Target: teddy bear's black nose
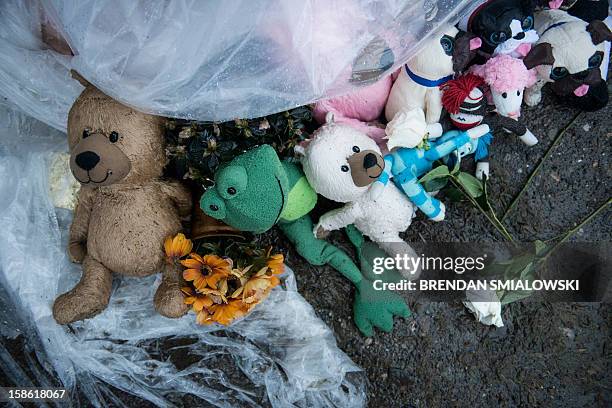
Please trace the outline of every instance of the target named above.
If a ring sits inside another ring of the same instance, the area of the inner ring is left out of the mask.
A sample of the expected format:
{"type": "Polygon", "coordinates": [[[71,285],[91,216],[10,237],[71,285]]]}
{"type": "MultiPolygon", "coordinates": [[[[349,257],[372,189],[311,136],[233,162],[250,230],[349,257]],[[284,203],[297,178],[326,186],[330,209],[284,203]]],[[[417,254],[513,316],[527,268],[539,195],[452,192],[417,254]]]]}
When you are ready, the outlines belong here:
{"type": "Polygon", "coordinates": [[[375,154],[371,153],[367,153],[364,157],[363,163],[364,169],[368,169],[377,165],[377,159],[375,154]]]}
{"type": "Polygon", "coordinates": [[[517,33],[514,37],[514,39],[519,40],[523,40],[521,39],[525,38],[525,33],[521,31],[522,32],[517,33]]]}
{"type": "Polygon", "coordinates": [[[76,164],[81,168],[88,171],[94,168],[100,162],[100,157],[95,153],[91,151],[86,151],[77,155],[75,159],[76,164]]]}

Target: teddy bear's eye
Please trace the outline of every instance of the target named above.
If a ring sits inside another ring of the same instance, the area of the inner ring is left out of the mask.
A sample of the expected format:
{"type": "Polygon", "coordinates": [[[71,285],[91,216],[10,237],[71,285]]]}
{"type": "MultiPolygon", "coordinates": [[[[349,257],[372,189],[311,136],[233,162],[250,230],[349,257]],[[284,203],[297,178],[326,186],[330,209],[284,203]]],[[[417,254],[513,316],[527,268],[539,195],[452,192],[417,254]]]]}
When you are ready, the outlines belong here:
{"type": "Polygon", "coordinates": [[[83,131],[82,135],[83,139],[89,137],[90,135],[90,130],[89,128],[85,128],[83,131]]]}
{"type": "Polygon", "coordinates": [[[504,92],[500,95],[504,98],[507,98],[507,94],[508,93],[504,92]]]}
{"type": "Polygon", "coordinates": [[[109,136],[109,141],[112,143],[116,143],[119,139],[119,135],[116,131],[112,131],[109,136]]]}
{"type": "Polygon", "coordinates": [[[341,167],[341,171],[346,172],[350,171],[349,170],[349,166],[347,165],[342,165],[341,167]]]}
{"type": "Polygon", "coordinates": [[[358,153],[360,152],[360,148],[357,146],[353,146],[352,149],[353,152],[358,153]]]}
{"type": "Polygon", "coordinates": [[[231,195],[235,195],[236,193],[236,189],[234,187],[230,187],[227,189],[227,193],[231,195]]]}

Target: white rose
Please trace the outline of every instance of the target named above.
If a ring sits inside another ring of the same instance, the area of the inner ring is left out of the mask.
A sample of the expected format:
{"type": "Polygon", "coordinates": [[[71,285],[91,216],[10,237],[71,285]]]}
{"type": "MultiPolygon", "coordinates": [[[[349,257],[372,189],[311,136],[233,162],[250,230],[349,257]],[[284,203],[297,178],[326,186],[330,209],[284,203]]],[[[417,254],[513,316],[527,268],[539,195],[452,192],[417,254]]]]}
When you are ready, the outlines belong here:
{"type": "Polygon", "coordinates": [[[478,321],[486,325],[494,325],[497,327],[502,327],[504,326],[501,314],[501,304],[495,291],[491,290],[466,290],[466,300],[462,303],[473,313],[474,313],[478,321]]]}
{"type": "Polygon", "coordinates": [[[418,108],[412,110],[399,112],[394,117],[387,125],[385,131],[388,140],[387,147],[389,151],[397,147],[404,147],[411,148],[415,147],[421,143],[427,133],[427,124],[425,120],[425,115],[422,109],[418,108]]]}

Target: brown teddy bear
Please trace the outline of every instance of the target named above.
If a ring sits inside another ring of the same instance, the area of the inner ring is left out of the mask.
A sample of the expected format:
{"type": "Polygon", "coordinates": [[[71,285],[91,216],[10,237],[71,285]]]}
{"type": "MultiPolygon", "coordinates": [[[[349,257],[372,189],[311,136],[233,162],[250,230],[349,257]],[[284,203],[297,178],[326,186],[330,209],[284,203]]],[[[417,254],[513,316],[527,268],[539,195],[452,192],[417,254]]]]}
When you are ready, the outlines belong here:
{"type": "Polygon", "coordinates": [[[181,218],[192,213],[191,193],[179,183],[160,180],[165,163],[163,118],[139,112],[116,101],[75,75],[86,87],[70,110],[68,120],[68,137],[71,156],[70,165],[73,175],[81,184],[69,239],[69,255],[73,262],[82,263],[83,272],[80,281],[73,289],[57,298],[53,306],[53,316],[58,323],[65,324],[95,316],[107,307],[110,296],[113,273],[129,276],[143,277],[163,271],[163,278],[154,298],[156,311],[167,317],[181,317],[187,310],[181,290],[181,273],[178,268],[165,261],[163,246],[164,239],[181,231],[181,218]]]}

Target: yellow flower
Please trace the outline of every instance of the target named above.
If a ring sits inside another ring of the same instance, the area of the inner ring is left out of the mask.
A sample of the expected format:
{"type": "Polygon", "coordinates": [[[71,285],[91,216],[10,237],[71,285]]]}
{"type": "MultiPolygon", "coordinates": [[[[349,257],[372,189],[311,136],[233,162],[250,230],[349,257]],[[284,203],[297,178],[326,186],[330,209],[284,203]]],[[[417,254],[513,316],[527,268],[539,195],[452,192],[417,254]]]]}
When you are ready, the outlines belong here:
{"type": "Polygon", "coordinates": [[[279,279],[270,268],[264,266],[258,273],[253,276],[245,283],[243,293],[243,302],[247,304],[252,304],[257,303],[267,297],[271,289],[280,283],[279,279]]]}
{"type": "Polygon", "coordinates": [[[213,289],[217,289],[216,283],[220,279],[229,275],[231,271],[231,265],[229,261],[215,255],[206,255],[203,257],[195,253],[191,253],[190,258],[180,261],[183,266],[187,268],[183,273],[183,278],[187,281],[193,282],[196,289],[200,292],[208,286],[213,289]]]}
{"type": "Polygon", "coordinates": [[[276,254],[269,257],[268,256],[267,264],[268,268],[272,271],[273,274],[278,275],[283,273],[284,271],[284,256],[281,254],[276,254]]]}
{"type": "Polygon", "coordinates": [[[208,276],[206,280],[208,284],[211,288],[220,290],[224,295],[227,291],[227,278],[231,272],[228,270],[222,271],[214,273],[208,276]]]}
{"type": "Polygon", "coordinates": [[[189,287],[183,287],[182,291],[185,296],[184,303],[190,305],[192,305],[192,309],[197,313],[201,312],[203,309],[208,308],[214,304],[213,300],[209,296],[200,294],[193,291],[193,289],[189,287]]]}
{"type": "Polygon", "coordinates": [[[239,317],[243,316],[245,312],[244,304],[239,300],[232,300],[225,304],[216,304],[211,306],[210,310],[212,313],[212,318],[214,321],[226,326],[230,324],[234,320],[239,317]]]}
{"type": "Polygon", "coordinates": [[[201,325],[207,325],[213,323],[212,314],[206,309],[201,310],[203,311],[198,312],[196,318],[196,322],[201,325]]]}
{"type": "Polygon", "coordinates": [[[165,252],[168,260],[173,261],[181,258],[185,256],[191,252],[193,245],[191,240],[186,238],[183,233],[179,233],[173,237],[169,237],[165,240],[164,245],[165,252]]]}
{"type": "Polygon", "coordinates": [[[201,256],[192,252],[188,258],[180,261],[183,266],[187,268],[183,273],[184,280],[191,282],[195,288],[187,287],[182,289],[185,296],[185,303],[191,305],[196,315],[197,324],[207,325],[215,322],[226,326],[230,324],[236,319],[246,314],[256,305],[268,296],[272,288],[280,284],[280,280],[277,275],[283,272],[284,264],[284,257],[279,254],[267,257],[266,265],[254,273],[253,264],[243,268],[233,268],[233,261],[214,255],[201,256]]]}
{"type": "Polygon", "coordinates": [[[207,288],[202,288],[201,293],[210,297],[215,304],[218,304],[227,302],[227,298],[226,298],[225,294],[218,290],[207,288]]]}
{"type": "Polygon", "coordinates": [[[183,287],[182,291],[185,296],[184,302],[189,305],[192,305],[192,309],[196,314],[196,321],[198,324],[205,325],[213,323],[212,316],[210,309],[211,306],[214,305],[213,299],[206,294],[200,294],[196,292],[190,287],[183,287]]]}

